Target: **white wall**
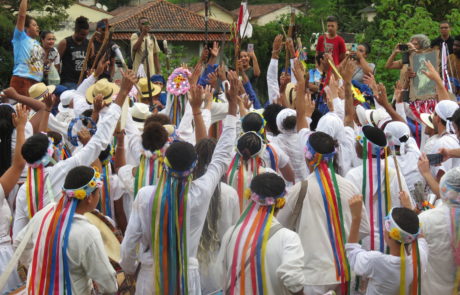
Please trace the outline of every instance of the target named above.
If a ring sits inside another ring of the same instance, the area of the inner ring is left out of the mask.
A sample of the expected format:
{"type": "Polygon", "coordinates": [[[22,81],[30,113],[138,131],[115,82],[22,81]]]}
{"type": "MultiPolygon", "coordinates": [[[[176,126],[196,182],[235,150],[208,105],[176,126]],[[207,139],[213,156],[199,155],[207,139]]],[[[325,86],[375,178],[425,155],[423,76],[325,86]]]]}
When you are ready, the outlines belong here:
{"type": "MultiPolygon", "coordinates": [[[[268,14],[258,18],[255,22],[256,25],[262,26],[270,22],[279,20],[282,16],[288,14],[289,16],[291,12],[291,8],[290,6],[286,6],[282,8],[272,12],[268,14]]],[[[296,15],[304,13],[302,11],[296,8],[294,8],[295,12],[296,15]]]]}

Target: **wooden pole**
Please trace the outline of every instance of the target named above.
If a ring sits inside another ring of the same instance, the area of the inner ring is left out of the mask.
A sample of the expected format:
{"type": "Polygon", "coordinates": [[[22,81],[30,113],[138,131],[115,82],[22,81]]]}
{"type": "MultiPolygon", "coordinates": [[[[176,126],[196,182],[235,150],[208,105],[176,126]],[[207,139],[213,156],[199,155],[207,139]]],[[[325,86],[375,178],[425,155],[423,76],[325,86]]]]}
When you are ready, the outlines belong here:
{"type": "MultiPolygon", "coordinates": [[[[290,22],[288,32],[288,39],[286,39],[286,44],[289,38],[290,39],[292,40],[293,33],[295,22],[295,12],[293,7],[291,7],[291,11],[290,22]]],[[[285,48],[286,52],[285,63],[285,72],[287,75],[290,65],[290,54],[288,49],[286,45],[285,48]]]]}
{"type": "MultiPolygon", "coordinates": [[[[150,71],[149,58],[148,43],[146,38],[144,41],[145,46],[146,62],[146,66],[147,82],[149,98],[149,105],[153,105],[152,88],[150,82],[150,78],[151,76],[150,71]]],[[[142,93],[140,93],[141,95],[142,97],[142,93]]]]}

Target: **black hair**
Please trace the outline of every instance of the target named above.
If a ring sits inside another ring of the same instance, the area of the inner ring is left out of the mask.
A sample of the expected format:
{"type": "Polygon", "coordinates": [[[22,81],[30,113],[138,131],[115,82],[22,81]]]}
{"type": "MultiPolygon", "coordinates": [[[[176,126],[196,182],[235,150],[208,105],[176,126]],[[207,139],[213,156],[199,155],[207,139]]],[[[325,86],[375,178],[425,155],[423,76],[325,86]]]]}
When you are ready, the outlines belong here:
{"type": "Polygon", "coordinates": [[[451,121],[456,125],[457,129],[459,129],[460,131],[460,108],[458,108],[454,113],[451,118],[451,121]]]}
{"type": "Polygon", "coordinates": [[[166,151],[166,157],[171,165],[172,169],[179,171],[184,171],[190,168],[197,159],[197,155],[194,146],[187,142],[183,142],[177,141],[172,143],[166,151]]]}
{"type": "Polygon", "coordinates": [[[279,134],[280,132],[277,126],[276,121],[276,119],[277,115],[286,107],[276,104],[269,104],[265,109],[263,113],[263,117],[265,118],[266,122],[267,129],[269,129],[275,136],[279,134]]]}
{"type": "Polygon", "coordinates": [[[161,124],[154,122],[145,125],[142,135],[142,146],[146,149],[152,152],[162,148],[168,140],[168,134],[165,128],[161,124]]]}
{"type": "Polygon", "coordinates": [[[32,21],[36,21],[36,19],[35,18],[28,15],[26,15],[25,22],[24,26],[27,28],[29,28],[31,24],[32,21]]]}
{"type": "Polygon", "coordinates": [[[247,161],[248,160],[260,150],[263,143],[261,137],[256,134],[252,132],[247,132],[249,133],[246,133],[240,137],[237,143],[237,148],[239,152],[242,156],[245,161],[247,161]]]}
{"type": "Polygon", "coordinates": [[[261,115],[255,112],[252,112],[247,114],[247,115],[243,117],[241,125],[243,132],[253,131],[255,132],[259,132],[259,131],[263,126],[264,120],[261,115]]]}
{"type": "Polygon", "coordinates": [[[333,22],[338,23],[338,21],[336,17],[334,16],[328,16],[326,20],[326,22],[333,22]]]}
{"type": "Polygon", "coordinates": [[[310,135],[308,141],[312,148],[318,153],[323,154],[327,154],[331,153],[335,150],[335,146],[334,139],[329,135],[325,133],[320,131],[316,131],[310,135]]]}
{"type": "Polygon", "coordinates": [[[78,32],[82,30],[89,30],[89,27],[88,18],[87,18],[83,16],[79,16],[75,21],[75,26],[74,31],[77,32],[78,32]]]}
{"type": "Polygon", "coordinates": [[[414,234],[418,233],[419,229],[419,220],[418,216],[414,211],[407,208],[401,207],[396,207],[398,208],[393,208],[392,213],[392,217],[393,219],[400,228],[408,233],[413,234],[414,234]]]}
{"type": "Polygon", "coordinates": [[[48,131],[47,134],[47,136],[53,140],[53,144],[56,146],[60,144],[62,140],[62,135],[60,133],[53,131],[48,131]]]}
{"type": "Polygon", "coordinates": [[[0,166],[0,176],[4,174],[5,171],[11,166],[12,156],[11,144],[12,134],[15,128],[13,124],[12,117],[15,112],[13,108],[7,105],[0,105],[0,166]]]}
{"type": "Polygon", "coordinates": [[[84,186],[89,183],[94,176],[94,169],[90,167],[84,166],[77,166],[70,170],[65,178],[64,185],[62,186],[66,189],[75,189],[80,188],[84,186]]]}
{"type": "Polygon", "coordinates": [[[322,59],[324,58],[324,52],[317,52],[317,55],[315,56],[315,60],[317,64],[320,64],[322,59]]]}
{"type": "Polygon", "coordinates": [[[101,151],[98,157],[98,159],[102,162],[104,161],[110,156],[111,152],[112,146],[109,144],[105,150],[101,151]]]}
{"type": "Polygon", "coordinates": [[[454,41],[460,41],[460,35],[456,35],[458,36],[455,36],[454,41]]]}
{"type": "Polygon", "coordinates": [[[251,191],[261,196],[266,197],[275,197],[281,195],[285,190],[285,181],[281,177],[274,173],[262,173],[253,177],[250,186],[251,191]]]}
{"type": "MultiPolygon", "coordinates": [[[[218,231],[218,221],[221,215],[221,209],[220,199],[221,195],[220,182],[216,187],[210,202],[202,232],[199,244],[198,253],[198,257],[200,265],[207,266],[211,260],[210,254],[214,251],[218,250],[220,246],[220,237],[218,231]]],[[[217,144],[217,140],[213,138],[204,138],[196,144],[195,148],[198,158],[198,162],[194,174],[194,179],[201,177],[206,171],[207,167],[211,161],[213,153],[217,144]]]]}
{"type": "Polygon", "coordinates": [[[371,45],[369,43],[365,42],[359,44],[362,45],[364,48],[365,46],[366,54],[370,54],[371,52],[371,45]]]}
{"type": "Polygon", "coordinates": [[[169,116],[168,116],[164,114],[153,114],[155,115],[151,115],[145,119],[144,125],[146,125],[151,122],[156,122],[162,125],[172,124],[171,123],[169,116]]]}
{"type": "Polygon", "coordinates": [[[50,31],[41,31],[40,34],[40,39],[43,40],[45,39],[48,34],[52,34],[52,32],[50,31]]]}
{"type": "Polygon", "coordinates": [[[47,135],[40,133],[36,133],[27,139],[23,145],[21,151],[21,153],[26,162],[31,164],[41,159],[47,152],[49,144],[49,140],[47,135]]]}
{"type": "Polygon", "coordinates": [[[296,116],[292,115],[285,118],[282,123],[282,127],[286,130],[293,130],[296,126],[297,119],[296,116]]]}
{"type": "Polygon", "coordinates": [[[440,25],[443,24],[448,24],[450,28],[451,25],[450,22],[446,20],[442,20],[441,22],[440,20],[440,25]]]}
{"type": "Polygon", "coordinates": [[[363,134],[364,134],[366,138],[374,144],[375,144],[381,147],[385,147],[387,144],[387,140],[384,132],[380,129],[372,126],[367,125],[362,127],[363,134]]]}
{"type": "MultiPolygon", "coordinates": [[[[93,109],[85,109],[87,110],[83,111],[81,115],[85,117],[91,118],[92,117],[93,109]]],[[[83,119],[82,122],[83,126],[88,127],[89,123],[90,122],[86,119],[83,119]]]]}

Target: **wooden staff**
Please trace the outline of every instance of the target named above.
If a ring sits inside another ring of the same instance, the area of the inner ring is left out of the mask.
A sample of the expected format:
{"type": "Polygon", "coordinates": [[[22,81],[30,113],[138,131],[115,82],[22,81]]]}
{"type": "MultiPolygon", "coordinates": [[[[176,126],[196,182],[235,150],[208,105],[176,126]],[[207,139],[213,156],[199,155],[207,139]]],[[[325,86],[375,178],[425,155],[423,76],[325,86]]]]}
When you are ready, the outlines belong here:
{"type": "MultiPolygon", "coordinates": [[[[291,14],[289,27],[288,32],[288,39],[286,39],[286,44],[289,38],[290,39],[292,40],[293,33],[295,21],[295,12],[293,7],[291,7],[291,14]]],[[[286,52],[285,63],[285,71],[286,75],[288,73],[288,69],[290,66],[290,54],[288,49],[286,45],[285,48],[286,52]]]]}
{"type": "Polygon", "coordinates": [[[399,191],[402,192],[403,190],[402,185],[400,172],[394,149],[395,148],[390,148],[391,150],[392,155],[394,160],[394,164],[396,169],[398,182],[399,187],[399,191]]]}
{"type": "MultiPolygon", "coordinates": [[[[152,105],[153,103],[152,88],[150,83],[150,79],[151,75],[150,72],[149,57],[148,44],[147,39],[144,40],[146,59],[146,66],[147,82],[149,98],[149,105],[152,105]]],[[[141,95],[142,97],[142,93],[140,93],[141,95]]]]}
{"type": "Polygon", "coordinates": [[[93,62],[92,67],[91,69],[95,69],[97,66],[101,57],[103,56],[107,49],[110,40],[112,35],[113,29],[111,30],[110,31],[108,21],[106,18],[104,21],[106,25],[105,31],[104,34],[104,38],[101,46],[93,62]]]}
{"type": "Polygon", "coordinates": [[[85,59],[84,59],[80,74],[78,82],[79,85],[82,82],[83,78],[88,66],[88,62],[90,57],[92,54],[93,46],[93,42],[95,38],[96,34],[99,34],[99,32],[95,32],[91,38],[90,38],[86,51],[85,59]]]}

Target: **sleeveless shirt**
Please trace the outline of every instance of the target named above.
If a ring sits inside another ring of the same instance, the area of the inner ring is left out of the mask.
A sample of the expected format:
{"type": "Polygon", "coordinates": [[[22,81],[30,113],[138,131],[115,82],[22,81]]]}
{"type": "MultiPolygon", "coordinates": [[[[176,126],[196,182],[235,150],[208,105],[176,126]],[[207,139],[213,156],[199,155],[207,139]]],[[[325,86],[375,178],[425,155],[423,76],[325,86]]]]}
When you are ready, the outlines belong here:
{"type": "Polygon", "coordinates": [[[88,44],[89,41],[86,38],[81,44],[77,44],[73,39],[71,35],[70,37],[65,38],[66,42],[66,48],[62,57],[61,82],[61,83],[70,82],[74,83],[78,83],[79,78],[82,67],[85,57],[88,44]]]}

